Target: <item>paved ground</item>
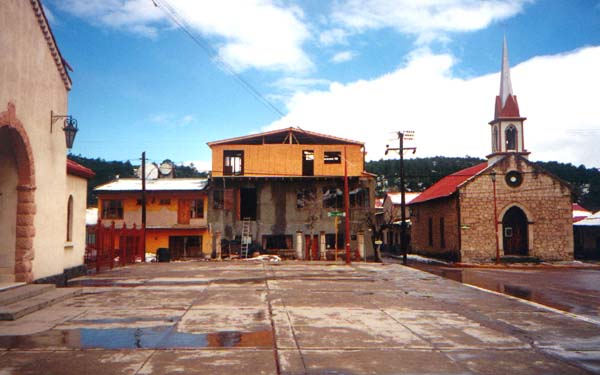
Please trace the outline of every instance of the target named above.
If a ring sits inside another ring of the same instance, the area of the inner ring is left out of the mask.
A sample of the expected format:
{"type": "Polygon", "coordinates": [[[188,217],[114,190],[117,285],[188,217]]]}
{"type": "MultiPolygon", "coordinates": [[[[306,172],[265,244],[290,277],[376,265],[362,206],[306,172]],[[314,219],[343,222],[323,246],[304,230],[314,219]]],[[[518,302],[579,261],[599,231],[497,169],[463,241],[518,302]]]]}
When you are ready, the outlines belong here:
{"type": "Polygon", "coordinates": [[[409,261],[409,265],[456,281],[538,303],[567,312],[574,313],[600,323],[600,266],[596,264],[580,264],[576,263],[556,265],[522,266],[471,268],[409,261]]]}
{"type": "Polygon", "coordinates": [[[350,266],[319,263],[307,264],[293,262],[274,265],[239,261],[227,263],[182,263],[137,265],[78,280],[84,289],[84,294],[13,322],[0,322],[0,374],[323,374],[579,374],[600,373],[600,328],[598,324],[503,296],[475,289],[447,279],[396,264],[357,264],[350,266]]]}

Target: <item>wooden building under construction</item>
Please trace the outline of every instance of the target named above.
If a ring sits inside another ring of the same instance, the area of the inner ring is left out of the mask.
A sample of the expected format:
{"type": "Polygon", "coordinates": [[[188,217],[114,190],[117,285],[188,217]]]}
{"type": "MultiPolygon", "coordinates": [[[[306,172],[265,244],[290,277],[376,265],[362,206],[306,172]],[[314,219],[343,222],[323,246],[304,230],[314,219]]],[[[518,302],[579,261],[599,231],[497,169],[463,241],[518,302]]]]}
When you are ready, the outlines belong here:
{"type": "Polygon", "coordinates": [[[302,130],[296,127],[279,130],[222,140],[207,143],[212,152],[212,173],[208,214],[213,234],[213,249],[224,243],[240,243],[249,247],[249,252],[258,249],[271,253],[302,259],[331,259],[336,257],[334,249],[343,249],[345,242],[344,220],[341,216],[344,209],[344,177],[348,178],[349,189],[350,243],[354,256],[372,256],[372,247],[368,228],[363,218],[372,210],[374,199],[374,176],[365,172],[364,153],[364,143],[302,130]]]}

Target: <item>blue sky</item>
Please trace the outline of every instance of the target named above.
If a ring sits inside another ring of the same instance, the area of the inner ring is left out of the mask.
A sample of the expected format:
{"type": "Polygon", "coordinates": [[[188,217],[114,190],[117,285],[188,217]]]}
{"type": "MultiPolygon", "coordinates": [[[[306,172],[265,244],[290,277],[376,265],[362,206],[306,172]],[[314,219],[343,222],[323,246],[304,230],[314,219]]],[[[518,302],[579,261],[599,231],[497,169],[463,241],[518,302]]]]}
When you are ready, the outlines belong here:
{"type": "Polygon", "coordinates": [[[136,161],[144,150],[151,161],[194,162],[200,168],[208,166],[211,154],[206,142],[291,126],[366,142],[367,159],[379,159],[397,130],[416,130],[417,156],[486,156],[490,151],[489,124],[493,114],[494,97],[498,92],[502,37],[507,35],[514,93],[519,99],[522,115],[529,118],[525,125],[525,145],[534,160],[553,160],[600,167],[600,149],[595,145],[600,137],[600,69],[600,0],[535,0],[323,1],[229,1],[161,0],[140,0],[44,0],[44,4],[62,54],[73,68],[69,110],[81,126],[72,152],[89,157],[136,161]],[[173,8],[201,44],[202,48],[170,21],[164,10],[173,8]],[[231,70],[269,100],[284,116],[271,109],[242,87],[231,70]]]}

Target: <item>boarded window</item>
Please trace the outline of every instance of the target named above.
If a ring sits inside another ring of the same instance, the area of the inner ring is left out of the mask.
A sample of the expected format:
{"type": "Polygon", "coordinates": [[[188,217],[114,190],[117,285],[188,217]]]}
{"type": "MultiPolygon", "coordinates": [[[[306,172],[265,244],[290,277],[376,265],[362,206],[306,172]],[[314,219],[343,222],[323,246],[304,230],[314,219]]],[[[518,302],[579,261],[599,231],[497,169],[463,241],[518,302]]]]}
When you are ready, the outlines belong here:
{"type": "Polygon", "coordinates": [[[243,167],[244,151],[240,150],[223,150],[223,175],[243,175],[244,173],[243,167]]]}
{"type": "Polygon", "coordinates": [[[230,210],[233,206],[233,189],[218,189],[213,191],[213,209],[225,209],[230,210]]]}
{"type": "Polygon", "coordinates": [[[341,152],[339,151],[325,151],[324,154],[324,163],[327,164],[340,164],[341,162],[341,152]]]}
{"type": "Polygon", "coordinates": [[[123,205],[121,200],[102,200],[102,219],[123,219],[123,205]]]}

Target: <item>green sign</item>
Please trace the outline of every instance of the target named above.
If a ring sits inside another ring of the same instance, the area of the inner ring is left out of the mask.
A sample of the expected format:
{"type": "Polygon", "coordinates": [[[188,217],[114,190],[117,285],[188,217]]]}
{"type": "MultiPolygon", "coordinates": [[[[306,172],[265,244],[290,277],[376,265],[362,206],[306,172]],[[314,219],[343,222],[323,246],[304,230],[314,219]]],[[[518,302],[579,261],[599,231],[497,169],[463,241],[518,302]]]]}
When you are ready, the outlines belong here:
{"type": "Polygon", "coordinates": [[[345,212],[339,211],[330,211],[332,212],[328,212],[328,217],[344,217],[346,216],[345,212]]]}

